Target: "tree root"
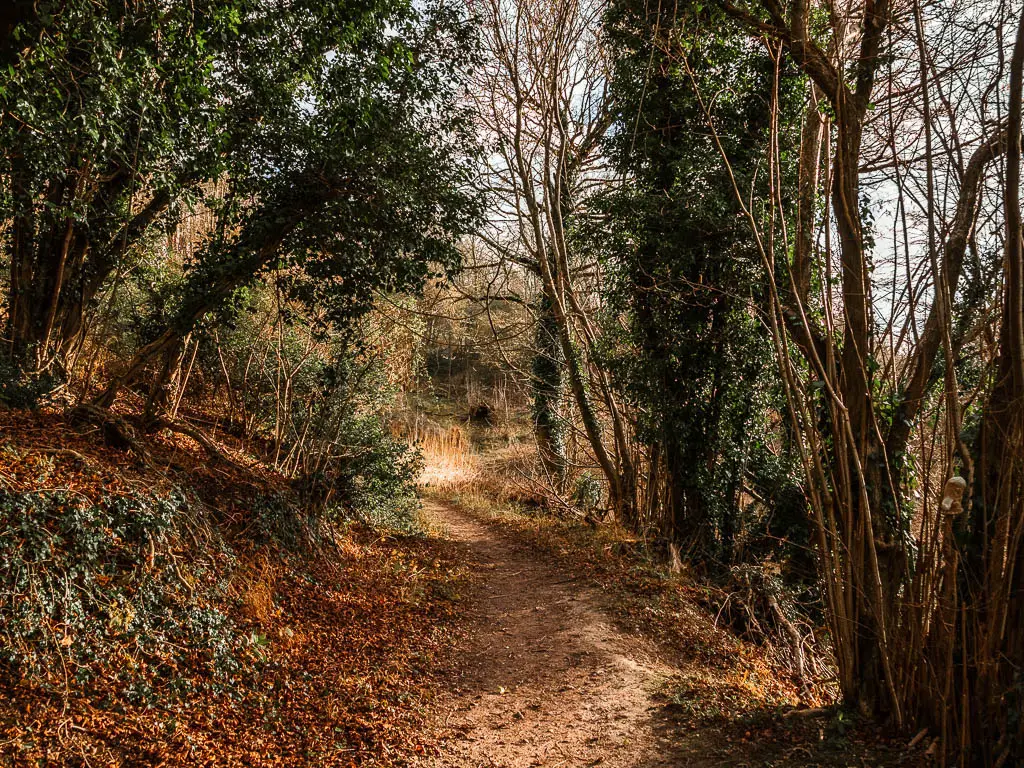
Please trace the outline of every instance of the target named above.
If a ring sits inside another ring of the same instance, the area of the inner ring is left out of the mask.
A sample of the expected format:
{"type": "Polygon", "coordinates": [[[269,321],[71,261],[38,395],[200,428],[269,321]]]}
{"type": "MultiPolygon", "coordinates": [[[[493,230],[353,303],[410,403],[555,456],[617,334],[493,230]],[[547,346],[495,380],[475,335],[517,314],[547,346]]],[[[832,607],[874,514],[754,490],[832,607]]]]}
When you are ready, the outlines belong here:
{"type": "Polygon", "coordinates": [[[117,449],[131,452],[147,463],[151,463],[149,454],[139,436],[140,432],[144,433],[164,429],[189,437],[202,447],[212,461],[244,471],[249,470],[229,457],[204,433],[193,427],[159,416],[147,420],[143,429],[138,430],[124,418],[102,407],[88,403],[83,403],[72,409],[67,416],[70,422],[78,424],[88,424],[98,427],[102,432],[105,444],[117,449]]]}
{"type": "Polygon", "coordinates": [[[147,427],[152,430],[166,429],[172,432],[184,435],[196,441],[206,452],[211,459],[217,462],[222,463],[240,470],[247,471],[246,467],[238,463],[225,454],[213,441],[210,437],[201,431],[186,424],[173,421],[165,417],[158,416],[147,422],[147,427]]]}
{"type": "Polygon", "coordinates": [[[101,430],[104,442],[108,446],[133,453],[148,464],[149,456],[143,445],[139,440],[133,427],[122,417],[112,413],[106,409],[87,403],[83,403],[72,409],[68,414],[69,421],[73,424],[89,424],[97,427],[101,430]]]}

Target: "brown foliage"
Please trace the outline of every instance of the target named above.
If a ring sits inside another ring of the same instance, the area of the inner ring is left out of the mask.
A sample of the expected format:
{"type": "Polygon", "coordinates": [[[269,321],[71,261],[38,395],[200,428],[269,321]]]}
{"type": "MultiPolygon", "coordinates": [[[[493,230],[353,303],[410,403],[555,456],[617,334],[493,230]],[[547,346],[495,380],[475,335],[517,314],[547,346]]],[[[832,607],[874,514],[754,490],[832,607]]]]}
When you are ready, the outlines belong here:
{"type": "MultiPolygon", "coordinates": [[[[96,500],[102,495],[128,495],[188,484],[213,511],[211,522],[232,553],[212,577],[230,582],[223,603],[213,606],[227,615],[243,648],[235,674],[224,685],[212,685],[210,662],[199,653],[185,654],[186,662],[170,669],[168,659],[150,658],[124,647],[118,671],[76,683],[73,669],[66,687],[30,677],[0,677],[0,765],[91,764],[133,766],[398,764],[435,748],[418,734],[423,709],[437,684],[434,665],[448,650],[457,605],[450,583],[466,578],[453,553],[438,543],[384,536],[357,526],[303,552],[287,551],[274,544],[255,544],[250,537],[252,500],[257,492],[287,491],[286,479],[265,470],[209,462],[203,448],[178,433],[159,434],[147,440],[148,462],[106,445],[97,427],[70,428],[59,413],[1,412],[0,485],[15,492],[60,487],[96,500]],[[153,691],[148,701],[129,695],[132,684],[153,691]]],[[[187,573],[204,544],[183,534],[174,545],[179,566],[187,573]]]]}

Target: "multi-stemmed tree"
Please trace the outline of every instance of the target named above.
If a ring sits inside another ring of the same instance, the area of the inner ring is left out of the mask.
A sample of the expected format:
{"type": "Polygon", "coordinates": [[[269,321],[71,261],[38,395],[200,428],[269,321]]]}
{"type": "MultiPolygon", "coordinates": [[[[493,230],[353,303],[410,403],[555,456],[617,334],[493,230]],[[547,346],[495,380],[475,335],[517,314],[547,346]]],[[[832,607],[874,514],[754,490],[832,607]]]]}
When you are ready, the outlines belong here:
{"type": "MultiPolygon", "coordinates": [[[[938,726],[943,751],[963,764],[1005,764],[1021,757],[1020,712],[1013,673],[1020,646],[1019,579],[1024,526],[1013,446],[1019,446],[1015,400],[1019,313],[1019,202],[1016,152],[1020,141],[1020,46],[1007,66],[1003,34],[1017,25],[1004,6],[983,3],[950,9],[879,2],[816,5],[798,0],[788,4],[767,1],[715,4],[720,14],[734,21],[777,62],[775,94],[768,105],[777,136],[764,160],[765,173],[784,178],[784,71],[793,66],[806,78],[806,112],[801,128],[795,228],[782,213],[791,202],[780,182],[773,185],[774,219],[760,216],[741,174],[745,161],[716,122],[718,94],[699,81],[704,62],[670,39],[665,48],[690,78],[762,263],[770,301],[768,316],[816,524],[821,575],[842,691],[847,701],[902,725],[923,721],[938,726]],[[990,325],[986,306],[998,292],[1003,310],[993,334],[1001,340],[994,361],[979,342],[979,329],[990,325]],[[960,471],[971,488],[964,516],[958,521],[960,481],[936,482],[960,471]],[[890,216],[892,232],[873,225],[878,213],[890,216]],[[1003,291],[985,279],[1003,268],[1003,291]],[[1006,256],[991,270],[983,262],[1001,250],[1006,256]],[[962,391],[960,380],[973,377],[977,392],[962,391]],[[1006,174],[1001,182],[999,160],[1006,154],[1006,174]],[[888,196],[896,209],[887,214],[882,203],[888,196]],[[980,419],[979,438],[970,434],[980,419]]],[[[696,8],[679,12],[680,23],[690,23],[696,8]]]]}

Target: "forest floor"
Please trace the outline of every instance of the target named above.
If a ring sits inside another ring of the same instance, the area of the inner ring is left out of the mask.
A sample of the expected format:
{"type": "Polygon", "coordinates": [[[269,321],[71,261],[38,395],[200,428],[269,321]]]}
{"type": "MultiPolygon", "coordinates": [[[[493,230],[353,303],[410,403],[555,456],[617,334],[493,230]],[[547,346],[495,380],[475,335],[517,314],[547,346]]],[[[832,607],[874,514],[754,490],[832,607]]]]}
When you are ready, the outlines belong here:
{"type": "MultiPolygon", "coordinates": [[[[227,766],[405,766],[437,746],[427,741],[426,715],[442,682],[435,674],[461,635],[460,606],[470,580],[455,545],[418,535],[399,535],[356,524],[343,526],[312,548],[287,546],[265,530],[268,523],[290,518],[286,506],[288,482],[252,461],[246,468],[213,462],[196,443],[171,434],[149,436],[144,458],[108,446],[97,429],[69,424],[60,413],[0,410],[0,767],[97,766],[108,768],[227,766]],[[152,499],[183,498],[188,500],[159,519],[152,499]]],[[[241,462],[248,457],[232,443],[221,445],[241,462]]]]}
{"type": "Polygon", "coordinates": [[[424,493],[424,534],[400,535],[347,524],[315,550],[289,549],[261,527],[285,513],[268,501],[288,494],[285,480],[259,468],[213,464],[197,444],[167,433],[151,437],[144,458],[108,446],[98,430],[69,424],[57,413],[0,413],[0,766],[421,766],[425,768],[708,767],[917,766],[928,739],[917,739],[917,754],[907,752],[907,736],[892,737],[803,693],[765,648],[742,640],[720,624],[706,588],[652,560],[645,547],[611,525],[592,526],[496,501],[475,486],[424,493]],[[155,529],[152,498],[169,499],[183,489],[189,499],[155,529]],[[36,669],[16,660],[29,652],[53,663],[36,669]]]}
{"type": "Polygon", "coordinates": [[[693,609],[680,644],[658,642],[653,636],[673,612],[642,578],[604,579],[623,563],[595,569],[588,558],[604,548],[588,534],[567,536],[563,530],[535,526],[514,517],[488,517],[443,501],[427,500],[423,515],[434,536],[464,549],[476,583],[461,609],[468,629],[463,645],[441,677],[448,682],[435,703],[436,754],[423,760],[431,768],[503,768],[601,766],[612,768],[747,766],[851,766],[918,765],[919,756],[908,753],[905,739],[891,740],[869,726],[848,723],[834,710],[794,710],[778,687],[757,685],[757,677],[768,683],[756,653],[713,626],[710,616],[693,609]]]}

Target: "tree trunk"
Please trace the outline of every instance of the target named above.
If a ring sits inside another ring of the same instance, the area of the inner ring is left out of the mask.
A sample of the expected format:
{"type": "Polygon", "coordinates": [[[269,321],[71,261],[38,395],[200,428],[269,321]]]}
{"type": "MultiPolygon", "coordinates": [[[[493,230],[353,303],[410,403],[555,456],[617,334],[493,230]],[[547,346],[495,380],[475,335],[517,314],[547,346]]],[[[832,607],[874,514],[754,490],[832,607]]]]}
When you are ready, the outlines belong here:
{"type": "Polygon", "coordinates": [[[565,456],[564,431],[559,410],[564,391],[562,371],[563,360],[558,339],[558,329],[550,302],[545,294],[539,302],[535,340],[535,354],[532,368],[534,396],[533,413],[534,431],[541,460],[546,471],[560,489],[565,471],[565,456]]]}
{"type": "Polygon", "coordinates": [[[114,230],[112,236],[96,242],[91,230],[102,229],[112,214],[125,200],[131,181],[130,173],[118,171],[100,185],[87,178],[88,170],[72,173],[64,183],[52,183],[44,198],[55,214],[35,213],[39,203],[29,195],[19,167],[15,164],[11,181],[17,214],[11,220],[11,263],[8,290],[9,308],[4,337],[7,355],[23,373],[32,376],[57,368],[61,372],[68,352],[80,341],[89,307],[119,263],[126,248],[135,243],[170,204],[172,199],[167,192],[158,193],[134,215],[114,230]],[[88,196],[92,210],[89,220],[81,224],[62,211],[88,196]]]}

